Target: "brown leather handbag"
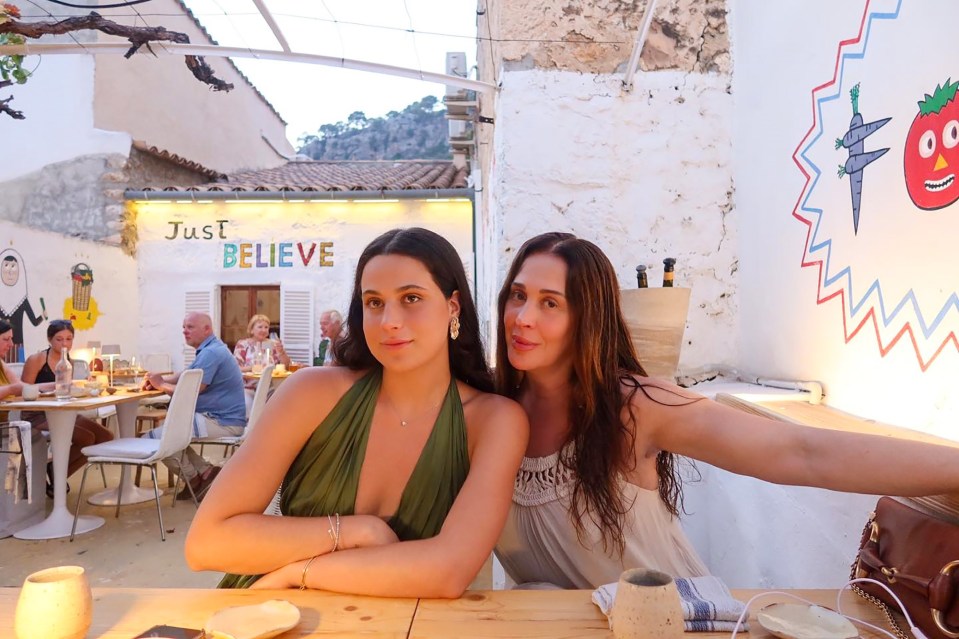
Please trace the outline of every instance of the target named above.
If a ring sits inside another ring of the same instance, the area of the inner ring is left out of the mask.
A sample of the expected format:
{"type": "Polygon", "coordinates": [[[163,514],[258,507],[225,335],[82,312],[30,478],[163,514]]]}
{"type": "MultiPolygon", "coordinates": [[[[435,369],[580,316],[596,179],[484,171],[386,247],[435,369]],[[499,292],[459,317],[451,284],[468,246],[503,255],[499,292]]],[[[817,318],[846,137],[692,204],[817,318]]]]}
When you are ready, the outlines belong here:
{"type": "MultiPolygon", "coordinates": [[[[852,577],[868,577],[886,584],[902,601],[915,625],[931,639],[959,639],[959,500],[943,496],[914,499],[881,497],[865,527],[858,555],[852,566],[852,577]]],[[[911,639],[911,634],[903,630],[891,612],[899,613],[899,607],[885,589],[874,584],[857,582],[853,587],[857,593],[883,609],[891,625],[901,639],[911,639]]]]}

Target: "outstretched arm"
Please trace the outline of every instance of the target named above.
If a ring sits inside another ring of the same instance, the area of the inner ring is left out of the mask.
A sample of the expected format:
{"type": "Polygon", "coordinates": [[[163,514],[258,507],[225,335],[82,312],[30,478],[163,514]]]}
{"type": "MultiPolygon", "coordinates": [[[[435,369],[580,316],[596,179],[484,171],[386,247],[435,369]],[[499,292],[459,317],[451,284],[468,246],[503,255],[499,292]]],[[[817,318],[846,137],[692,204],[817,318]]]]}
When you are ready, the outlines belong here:
{"type": "Polygon", "coordinates": [[[638,391],[633,401],[640,426],[637,446],[646,439],[646,455],[666,450],[700,460],[733,472],[780,484],[812,486],[847,492],[909,496],[959,492],[959,447],[943,446],[902,439],[795,425],[748,414],[706,399],[690,402],[677,396],[697,397],[687,391],[658,382],[650,382],[646,389],[652,399],[638,391]]]}
{"type": "MultiPolygon", "coordinates": [[[[475,416],[480,432],[472,452],[469,474],[449,513],[439,534],[433,538],[326,554],[313,561],[306,576],[306,585],[311,588],[376,596],[436,597],[455,598],[463,593],[490,555],[505,522],[510,506],[514,482],[528,440],[528,424],[525,414],[518,405],[502,397],[484,396],[475,416]]],[[[306,561],[299,561],[261,579],[254,587],[286,588],[300,586],[306,561]]]]}

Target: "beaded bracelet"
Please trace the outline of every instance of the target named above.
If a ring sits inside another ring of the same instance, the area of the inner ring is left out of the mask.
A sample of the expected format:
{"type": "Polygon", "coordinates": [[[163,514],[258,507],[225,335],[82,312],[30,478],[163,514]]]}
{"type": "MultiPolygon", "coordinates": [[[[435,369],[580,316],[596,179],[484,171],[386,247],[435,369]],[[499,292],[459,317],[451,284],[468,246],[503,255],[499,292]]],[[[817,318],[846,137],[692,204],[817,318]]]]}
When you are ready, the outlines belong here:
{"type": "Polygon", "coordinates": [[[311,557],[304,567],[302,572],[301,579],[301,583],[298,590],[306,590],[306,581],[307,573],[310,567],[313,562],[319,555],[315,555],[311,557]]]}

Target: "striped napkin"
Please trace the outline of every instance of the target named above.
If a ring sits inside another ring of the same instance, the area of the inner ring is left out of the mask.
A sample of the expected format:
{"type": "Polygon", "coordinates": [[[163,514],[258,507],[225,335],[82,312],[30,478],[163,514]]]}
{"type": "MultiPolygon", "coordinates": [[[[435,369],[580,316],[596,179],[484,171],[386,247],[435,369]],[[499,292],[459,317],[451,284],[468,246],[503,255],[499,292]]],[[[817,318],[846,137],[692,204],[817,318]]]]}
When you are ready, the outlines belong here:
{"type": "MultiPolygon", "coordinates": [[[[736,628],[736,623],[745,607],[743,603],[733,598],[728,588],[719,578],[712,576],[690,578],[679,578],[675,579],[681,602],[685,623],[685,632],[731,632],[736,628]]],[[[618,584],[614,582],[599,587],[592,593],[592,600],[608,618],[610,616],[618,584]]],[[[748,631],[748,626],[744,623],[739,631],[748,631]]]]}

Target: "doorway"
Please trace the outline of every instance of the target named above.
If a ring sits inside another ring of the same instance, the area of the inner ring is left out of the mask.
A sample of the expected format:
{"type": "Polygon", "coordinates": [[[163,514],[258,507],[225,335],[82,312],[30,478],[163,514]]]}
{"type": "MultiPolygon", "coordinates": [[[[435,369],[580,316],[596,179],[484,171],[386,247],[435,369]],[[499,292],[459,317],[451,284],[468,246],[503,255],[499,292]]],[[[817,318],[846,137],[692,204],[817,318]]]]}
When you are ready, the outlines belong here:
{"type": "Polygon", "coordinates": [[[220,331],[221,338],[232,352],[237,341],[248,337],[247,326],[250,318],[256,314],[266,315],[270,320],[270,330],[278,335],[280,331],[280,285],[251,285],[249,286],[221,286],[220,293],[221,322],[220,331]]]}

